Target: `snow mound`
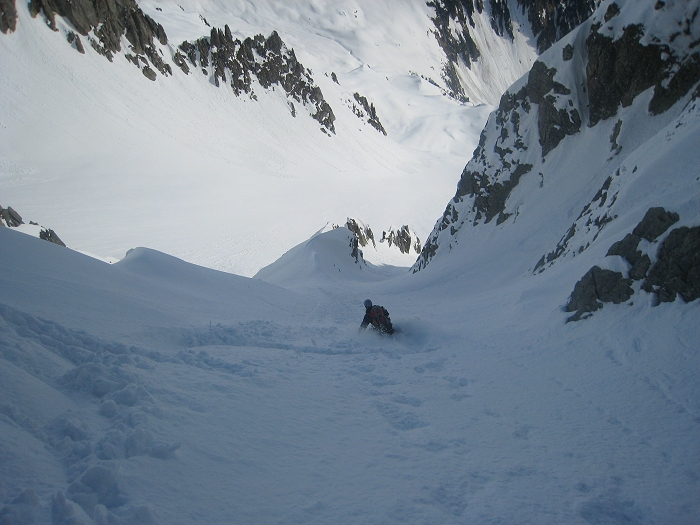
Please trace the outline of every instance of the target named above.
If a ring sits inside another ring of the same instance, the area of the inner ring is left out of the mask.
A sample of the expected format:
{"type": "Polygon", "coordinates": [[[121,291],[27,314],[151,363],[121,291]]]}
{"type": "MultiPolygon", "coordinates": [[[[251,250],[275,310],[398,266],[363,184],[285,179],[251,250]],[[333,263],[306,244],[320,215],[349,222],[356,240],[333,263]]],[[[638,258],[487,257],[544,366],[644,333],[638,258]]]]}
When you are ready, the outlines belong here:
{"type": "Polygon", "coordinates": [[[364,260],[362,249],[358,245],[355,235],[346,227],[333,228],[320,230],[308,240],[294,247],[272,264],[262,269],[256,274],[254,278],[287,288],[313,287],[335,282],[367,282],[380,281],[404,272],[405,268],[389,266],[376,266],[364,260]]]}

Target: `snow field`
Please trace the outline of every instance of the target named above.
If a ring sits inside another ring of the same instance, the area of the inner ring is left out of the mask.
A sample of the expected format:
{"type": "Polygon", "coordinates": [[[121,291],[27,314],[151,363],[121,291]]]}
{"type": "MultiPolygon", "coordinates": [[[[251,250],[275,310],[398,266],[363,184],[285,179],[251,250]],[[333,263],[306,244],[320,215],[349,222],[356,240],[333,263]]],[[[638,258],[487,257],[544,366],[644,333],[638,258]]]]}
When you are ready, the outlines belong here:
{"type": "MultiPolygon", "coordinates": [[[[266,24],[247,22],[252,4],[242,11],[228,4],[218,18],[218,5],[207,6],[206,17],[211,26],[229,24],[240,38],[276,29],[312,74],[335,112],[337,135],[327,138],[302,107],[292,119],[287,100],[280,91],[254,89],[258,101],[235,97],[229,87],[213,87],[209,78],[194,69],[187,77],[175,66],[173,76],[149,81],[119,54],[112,64],[85,43],[85,56],[65,43],[66,23],[59,19],[60,32],[49,31],[40,16],[32,20],[25,5],[20,5],[17,31],[0,39],[3,75],[0,84],[6,103],[0,105],[0,183],[5,201],[27,217],[55,230],[69,247],[109,260],[120,259],[134,246],[148,246],[206,266],[250,276],[329,222],[343,224],[347,216],[359,218],[379,231],[393,225],[409,224],[424,239],[453,187],[453,179],[472,152],[489,108],[458,105],[417,74],[429,75],[421,64],[439,64],[433,36],[412,40],[392,25],[371,26],[371,34],[337,30],[349,40],[333,43],[323,28],[293,31],[283,4],[273,4],[286,15],[264,12],[266,24]],[[357,91],[375,104],[388,138],[357,118],[347,103],[357,91]],[[387,51],[402,39],[420,47],[410,57],[422,57],[409,69],[405,50],[387,51]],[[386,32],[383,47],[371,44],[377,31],[386,32]],[[329,73],[336,72],[340,85],[332,81],[329,73]]],[[[199,8],[169,4],[147,11],[165,26],[171,42],[159,48],[167,60],[182,39],[208,35],[210,29],[199,19],[199,8]]],[[[396,16],[411,21],[405,30],[415,32],[425,9],[408,3],[396,16]]]]}
{"type": "MultiPolygon", "coordinates": [[[[49,516],[49,503],[61,490],[71,513],[76,500],[94,517],[107,512],[128,523],[250,522],[453,523],[483,520],[532,523],[657,522],[672,516],[674,523],[692,523],[695,514],[698,404],[696,328],[697,305],[667,304],[653,309],[648,302],[606,307],[609,315],[566,325],[557,305],[562,279],[533,278],[479,293],[458,292],[459,278],[445,281],[445,287],[420,287],[420,274],[361,281],[371,264],[346,281],[317,278],[292,293],[260,282],[199,268],[149,250],[139,250],[112,266],[6,229],[0,235],[11,256],[0,259],[3,371],[12,378],[1,424],[18,439],[5,441],[3,489],[7,501],[26,488],[36,490],[40,502],[34,513],[49,516]],[[357,332],[365,296],[387,306],[400,333],[393,339],[357,332]],[[72,298],[78,278],[86,282],[81,304],[72,298]],[[38,475],[10,476],[13,467],[38,475]],[[24,299],[32,289],[42,289],[43,296],[24,299]],[[112,308],[119,298],[121,315],[112,308]]],[[[320,261],[336,253],[334,241],[315,245],[320,261]]],[[[322,236],[341,236],[335,229],[322,236]]]]}

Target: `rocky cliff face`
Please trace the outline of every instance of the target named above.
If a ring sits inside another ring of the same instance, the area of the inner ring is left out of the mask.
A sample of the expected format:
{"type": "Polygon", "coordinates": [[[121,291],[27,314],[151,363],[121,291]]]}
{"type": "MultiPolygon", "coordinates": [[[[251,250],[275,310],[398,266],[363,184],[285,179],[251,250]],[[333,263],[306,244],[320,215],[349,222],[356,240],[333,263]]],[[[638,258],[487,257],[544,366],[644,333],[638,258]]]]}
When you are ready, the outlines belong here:
{"type": "MultiPolygon", "coordinates": [[[[504,94],[497,110],[490,116],[471,161],[465,166],[455,195],[424,245],[413,271],[424,269],[434,257],[492,228],[515,228],[538,212],[563,231],[560,240],[530,268],[538,274],[560,261],[576,257],[597,245],[600,234],[623,215],[649,201],[648,214],[631,233],[609,248],[609,256],[621,256],[628,266],[626,272],[604,270],[604,260],[585,275],[572,295],[566,310],[574,312],[577,320],[607,302],[623,302],[630,298],[633,286],[655,294],[659,302],[678,295],[689,301],[696,296],[697,216],[652,205],[666,190],[662,182],[640,188],[640,173],[678,162],[677,153],[663,153],[678,132],[696,124],[700,110],[700,27],[697,2],[667,4],[660,2],[619,2],[605,2],[591,19],[539,58],[529,73],[504,94]],[[686,225],[660,237],[679,215],[686,225]],[[654,221],[665,226],[663,230],[645,234],[654,221]],[[567,202],[558,212],[552,196],[567,202]],[[564,222],[571,212],[579,214],[573,222],[564,222]],[[647,245],[643,252],[636,248],[642,239],[647,245]]],[[[679,174],[661,171],[658,181],[674,181],[679,174]]],[[[682,207],[693,209],[691,190],[682,207]]],[[[682,172],[685,181],[696,178],[689,172],[682,172]]]]}
{"type": "MultiPolygon", "coordinates": [[[[255,99],[252,83],[255,79],[264,90],[279,85],[288,96],[291,114],[296,117],[295,103],[308,107],[312,118],[320,122],[322,131],[329,134],[335,132],[333,111],[313,79],[310,71],[297,60],[293,49],[288,49],[276,31],[267,38],[260,34],[243,40],[233,38],[229,28],[211,28],[210,35],[191,42],[182,42],[174,53],[167,46],[168,38],[163,27],[142,11],[135,0],[32,0],[28,3],[32,17],[42,15],[51,30],[65,32],[67,42],[79,52],[85,54],[83,39],[96,51],[111,61],[120,52],[150,80],[155,81],[159,73],[166,77],[174,74],[170,62],[188,75],[192,68],[211,76],[216,85],[229,84],[236,96],[246,94],[255,99]],[[122,37],[128,42],[128,49],[122,50],[122,37]],[[57,16],[68,22],[59,27],[57,16]]],[[[0,31],[6,33],[15,29],[17,14],[14,0],[0,0],[0,31]]]]}
{"type": "Polygon", "coordinates": [[[432,0],[426,3],[434,12],[435,37],[445,53],[446,61],[443,70],[443,79],[452,97],[464,101],[468,99],[463,81],[459,73],[460,67],[471,68],[473,63],[479,60],[483,54],[493,52],[489,49],[481,49],[477,43],[480,39],[477,28],[476,16],[483,14],[488,18],[491,30],[498,36],[513,41],[518,27],[513,24],[514,17],[521,11],[525,13],[531,29],[536,38],[537,52],[541,54],[553,44],[588,18],[599,4],[601,0],[579,0],[564,2],[552,0],[432,0]]]}
{"type": "MultiPolygon", "coordinates": [[[[131,60],[138,66],[142,62],[144,75],[150,78],[155,74],[149,64],[166,76],[173,72],[163,58],[162,53],[155,44],[156,41],[163,45],[167,44],[167,36],[162,26],[142,11],[134,0],[74,0],[67,2],[59,0],[30,0],[29,5],[30,13],[35,17],[42,13],[48,26],[55,31],[59,30],[56,21],[56,15],[65,18],[76,30],[81,35],[87,39],[92,48],[112,61],[115,54],[121,52],[121,38],[125,37],[129,44],[131,60]]],[[[67,34],[67,39],[80,52],[83,48],[80,37],[70,30],[67,34]]]]}

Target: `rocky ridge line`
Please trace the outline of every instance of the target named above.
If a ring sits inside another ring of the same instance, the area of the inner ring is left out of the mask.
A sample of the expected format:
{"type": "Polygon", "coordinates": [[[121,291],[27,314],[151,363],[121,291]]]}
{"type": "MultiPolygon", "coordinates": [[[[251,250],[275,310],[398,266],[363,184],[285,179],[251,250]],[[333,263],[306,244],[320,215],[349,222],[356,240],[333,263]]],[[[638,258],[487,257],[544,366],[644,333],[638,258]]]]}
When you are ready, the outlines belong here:
{"type": "Polygon", "coordinates": [[[200,68],[203,74],[209,74],[209,69],[213,69],[213,81],[217,87],[222,82],[229,83],[237,97],[244,93],[255,99],[252,82],[254,77],[265,90],[276,85],[283,88],[288,98],[292,115],[297,115],[293,101],[311,107],[311,116],[321,124],[323,130],[328,133],[335,133],[334,123],[335,117],[331,108],[324,98],[320,88],[314,82],[310,70],[306,69],[297,59],[293,49],[288,49],[275,30],[267,39],[261,34],[242,40],[234,39],[227,24],[224,29],[212,28],[209,37],[203,37],[193,42],[184,42],[178,47],[185,55],[179,53],[174,56],[174,61],[186,75],[190,70],[185,57],[194,68],[200,68]]]}
{"type": "MultiPolygon", "coordinates": [[[[434,34],[447,59],[443,67],[443,80],[447,87],[448,94],[457,100],[468,101],[458,73],[458,68],[462,64],[469,68],[473,62],[478,60],[484,50],[480,50],[472,36],[472,32],[475,28],[474,16],[488,9],[491,27],[497,35],[505,38],[514,39],[511,9],[516,6],[507,0],[431,0],[426,3],[436,12],[432,19],[435,28],[434,34]]],[[[579,0],[564,2],[557,0],[517,0],[517,7],[525,11],[537,43],[537,50],[540,55],[561,38],[587,19],[599,4],[601,0],[579,0]]]]}
{"type": "MultiPolygon", "coordinates": [[[[581,55],[587,58],[582,72],[574,59],[573,45],[561,46],[562,72],[546,65],[546,55],[535,62],[524,85],[522,80],[503,95],[498,110],[491,114],[472,158],[463,171],[454,196],[426,242],[412,270],[417,271],[427,266],[442,244],[449,245],[459,230],[467,223],[477,226],[497,217],[497,225],[512,217],[505,210],[508,199],[521,177],[542,166],[545,157],[558,148],[565,137],[579,133],[585,123],[590,128],[618,115],[620,109],[629,106],[645,89],[654,88],[647,110],[653,115],[665,112],[685,96],[700,97],[700,87],[690,93],[700,80],[700,41],[693,41],[694,15],[677,8],[668,14],[657,4],[655,16],[680,17],[677,23],[679,30],[664,41],[638,23],[627,24],[618,38],[612,37],[612,28],[593,19],[579,30],[587,33],[581,55]],[[582,78],[583,86],[566,86],[556,78],[582,78]],[[523,137],[535,135],[538,139],[541,155],[536,157],[531,151],[536,145],[523,137]]],[[[614,193],[606,202],[608,188],[604,187],[582,211],[575,224],[565,233],[557,247],[537,263],[537,270],[569,251],[570,239],[581,232],[599,231],[608,222],[614,219],[614,214],[590,216],[594,209],[609,209],[615,201],[614,193]]],[[[610,151],[601,154],[619,155],[623,148],[618,141],[625,124],[619,118],[610,137],[610,151]]],[[[610,3],[604,12],[596,13],[593,18],[610,21],[620,14],[616,3],[610,3]]],[[[583,251],[594,237],[578,248],[583,251]]]]}
{"type": "MultiPolygon", "coordinates": [[[[289,100],[291,115],[296,116],[295,102],[309,108],[311,116],[321,124],[321,130],[328,134],[335,133],[333,112],[319,88],[313,81],[312,73],[297,60],[293,49],[288,49],[275,30],[267,39],[262,34],[240,40],[234,38],[226,25],[224,29],[212,28],[209,37],[203,37],[194,42],[183,42],[169,59],[187,75],[191,71],[188,63],[208,75],[211,66],[214,84],[226,83],[228,78],[236,96],[245,93],[255,99],[252,83],[254,78],[265,89],[281,85],[289,100]]],[[[76,30],[64,29],[67,42],[80,53],[85,53],[85,47],[80,37],[85,38],[93,49],[111,61],[122,51],[121,40],[124,36],[129,44],[128,50],[122,50],[126,59],[140,69],[149,80],[155,81],[158,73],[168,77],[173,74],[161,47],[169,43],[163,26],[142,11],[134,0],[31,0],[28,5],[32,18],[43,13],[46,24],[54,31],[60,31],[56,16],[64,18],[76,30]]],[[[0,30],[5,33],[15,29],[17,14],[14,0],[0,0],[0,30]]]]}

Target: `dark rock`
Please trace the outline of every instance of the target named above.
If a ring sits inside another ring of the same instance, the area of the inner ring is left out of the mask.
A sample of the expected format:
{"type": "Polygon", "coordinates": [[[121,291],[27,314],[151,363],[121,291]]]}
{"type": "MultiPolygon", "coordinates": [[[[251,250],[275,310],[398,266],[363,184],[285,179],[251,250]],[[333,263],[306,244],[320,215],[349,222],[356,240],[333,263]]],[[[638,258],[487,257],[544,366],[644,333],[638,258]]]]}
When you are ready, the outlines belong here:
{"type": "Polygon", "coordinates": [[[528,74],[528,81],[526,90],[527,95],[532,103],[540,104],[543,100],[545,95],[552,91],[554,86],[554,82],[553,78],[557,71],[555,68],[548,68],[542,61],[536,60],[528,74]]]}
{"type": "MultiPolygon", "coordinates": [[[[97,52],[112,61],[114,54],[121,51],[121,38],[125,36],[133,52],[138,55],[146,55],[152,60],[153,66],[165,75],[171,67],[164,63],[155,50],[153,42],[154,38],[163,45],[167,44],[167,36],[162,26],[143,12],[134,0],[30,0],[29,5],[30,15],[35,17],[43,11],[47,24],[56,31],[55,15],[63,17],[69,21],[80,35],[87,36],[90,44],[97,52]],[[96,39],[87,35],[93,30],[96,39]]],[[[69,41],[80,51],[82,44],[79,38],[72,40],[69,34],[69,41]]]]}
{"type": "Polygon", "coordinates": [[[351,109],[355,115],[362,119],[367,118],[367,122],[378,131],[382,133],[386,136],[387,134],[377,115],[375,107],[373,103],[369,103],[366,97],[362,96],[357,92],[353,95],[355,100],[359,103],[362,109],[361,109],[354,105],[351,109]]]}
{"type": "MultiPolygon", "coordinates": [[[[262,87],[266,89],[278,85],[282,87],[290,99],[309,106],[312,110],[311,116],[321,124],[324,130],[335,133],[334,124],[335,117],[330,106],[325,100],[319,87],[314,84],[310,71],[297,61],[293,49],[288,49],[278,34],[274,32],[266,39],[262,34],[242,40],[234,39],[229,28],[225,25],[224,30],[212,27],[209,38],[201,38],[194,42],[184,42],[178,46],[194,67],[199,66],[204,74],[208,74],[207,68],[212,67],[213,73],[212,83],[218,86],[222,83],[229,83],[236,96],[247,94],[253,99],[252,82],[256,77],[262,87]]],[[[184,57],[179,55],[175,63],[185,71],[184,57]]]]}
{"type": "Polygon", "coordinates": [[[482,11],[483,7],[481,3],[470,0],[436,0],[427,2],[428,6],[434,9],[435,15],[432,19],[435,29],[434,34],[438,43],[447,57],[447,61],[443,69],[443,77],[450,96],[458,100],[467,102],[467,98],[458,76],[455,66],[461,62],[469,68],[473,60],[477,60],[481,54],[470,33],[470,28],[474,27],[473,17],[475,10],[482,11]]]}
{"type": "Polygon", "coordinates": [[[400,252],[406,254],[410,253],[412,249],[417,253],[420,253],[421,248],[419,238],[413,239],[408,226],[404,225],[399,228],[399,230],[390,230],[389,233],[383,232],[382,241],[387,241],[388,245],[398,247],[400,252]]]}
{"type": "Polygon", "coordinates": [[[541,54],[557,41],[591,16],[600,3],[595,0],[568,0],[564,2],[557,0],[518,0],[518,4],[524,9],[530,22],[533,32],[536,37],[538,53],[541,54]]]}
{"type": "Polygon", "coordinates": [[[0,208],[0,216],[5,222],[9,227],[17,227],[22,224],[24,224],[22,217],[11,207],[4,209],[0,208]]]}
{"type": "Polygon", "coordinates": [[[618,304],[628,300],[632,296],[631,279],[625,279],[621,273],[602,269],[594,265],[576,284],[566,307],[566,312],[576,312],[576,314],[568,318],[566,322],[580,320],[584,314],[593,312],[603,307],[603,303],[610,302],[618,304]]]}
{"type": "Polygon", "coordinates": [[[611,147],[611,151],[618,153],[621,151],[621,146],[618,145],[617,140],[619,136],[621,130],[622,124],[622,120],[618,120],[615,125],[612,133],[610,137],[611,147]]]}
{"type": "Polygon", "coordinates": [[[574,134],[580,131],[581,121],[580,115],[576,109],[570,110],[555,107],[556,98],[548,94],[553,93],[567,95],[572,92],[559,82],[554,81],[555,68],[548,68],[542,61],[536,61],[529,72],[526,93],[531,103],[539,104],[538,117],[538,127],[543,158],[558,145],[565,136],[574,134]]]}
{"type": "Polygon", "coordinates": [[[16,28],[17,14],[15,4],[15,0],[0,0],[0,31],[5,34],[9,32],[14,32],[16,28]]]}
{"type": "Polygon", "coordinates": [[[69,31],[67,34],[67,41],[74,46],[76,50],[80,52],[81,54],[85,54],[85,50],[79,37],[75,32],[69,31]]]}
{"type": "Polygon", "coordinates": [[[185,57],[180,51],[176,51],[173,57],[173,63],[181,69],[185,74],[189,74],[190,69],[186,62],[185,57]]]}
{"type": "Polygon", "coordinates": [[[505,207],[506,201],[512,190],[519,182],[520,177],[527,173],[532,169],[532,165],[528,164],[518,164],[512,172],[510,179],[502,183],[498,182],[494,184],[490,183],[484,174],[469,171],[465,169],[458,184],[457,195],[458,198],[465,195],[471,196],[475,196],[475,208],[483,213],[486,219],[485,222],[489,222],[503,211],[505,207]]]}
{"type": "Polygon", "coordinates": [[[331,78],[333,81],[334,82],[339,85],[339,82],[337,76],[334,72],[331,72],[331,78]]]}
{"type": "Polygon", "coordinates": [[[600,121],[616,115],[619,106],[627,107],[632,104],[635,97],[650,87],[654,87],[654,94],[649,104],[649,110],[654,114],[659,114],[668,109],[687,93],[700,79],[700,57],[697,53],[683,60],[670,51],[666,44],[642,43],[645,28],[641,25],[631,25],[624,28],[622,37],[616,40],[598,33],[599,25],[595,25],[586,41],[588,49],[589,59],[586,70],[590,112],[589,126],[593,127],[600,121]]]}
{"type": "Polygon", "coordinates": [[[645,239],[651,242],[655,240],[667,230],[668,228],[679,220],[679,214],[672,212],[667,212],[663,207],[653,207],[648,210],[642,220],[633,230],[633,234],[637,236],[645,239]]]}
{"type": "Polygon", "coordinates": [[[642,255],[641,251],[637,249],[639,243],[642,238],[632,233],[628,233],[624,238],[624,239],[613,244],[609,249],[606,256],[620,256],[626,259],[630,265],[633,265],[639,261],[642,255]]]}
{"type": "Polygon", "coordinates": [[[634,263],[629,272],[629,277],[634,280],[641,280],[645,278],[650,267],[651,263],[649,256],[646,254],[644,254],[634,263]]]}
{"type": "Polygon", "coordinates": [[[562,53],[562,57],[564,61],[568,61],[572,59],[574,54],[574,48],[570,45],[572,44],[568,44],[563,48],[562,53]]]}
{"type": "Polygon", "coordinates": [[[576,109],[569,111],[561,108],[557,109],[554,105],[552,99],[547,98],[539,105],[539,116],[538,126],[540,138],[540,144],[542,148],[542,156],[544,157],[552,150],[568,135],[572,135],[580,131],[581,123],[580,115],[576,109]]]}
{"type": "Polygon", "coordinates": [[[147,78],[152,81],[155,81],[157,76],[154,70],[147,66],[142,69],[142,71],[143,75],[147,78]]]}
{"type": "Polygon", "coordinates": [[[700,226],[690,227],[681,227],[671,231],[659,249],[657,261],[648,273],[647,278],[642,287],[645,291],[655,293],[659,302],[673,302],[678,293],[686,303],[700,298],[700,226]]]}
{"type": "Polygon", "coordinates": [[[363,229],[354,219],[348,218],[346,223],[346,227],[352,232],[359,243],[359,245],[363,247],[368,245],[370,240],[376,249],[376,244],[373,232],[369,226],[365,225],[363,229]]]}
{"type": "Polygon", "coordinates": [[[66,246],[52,229],[42,228],[40,232],[39,237],[42,239],[64,247],[66,246]]]}
{"type": "Polygon", "coordinates": [[[617,4],[613,2],[608,7],[604,16],[604,20],[606,23],[616,16],[620,14],[620,9],[618,5],[617,4]]]}

